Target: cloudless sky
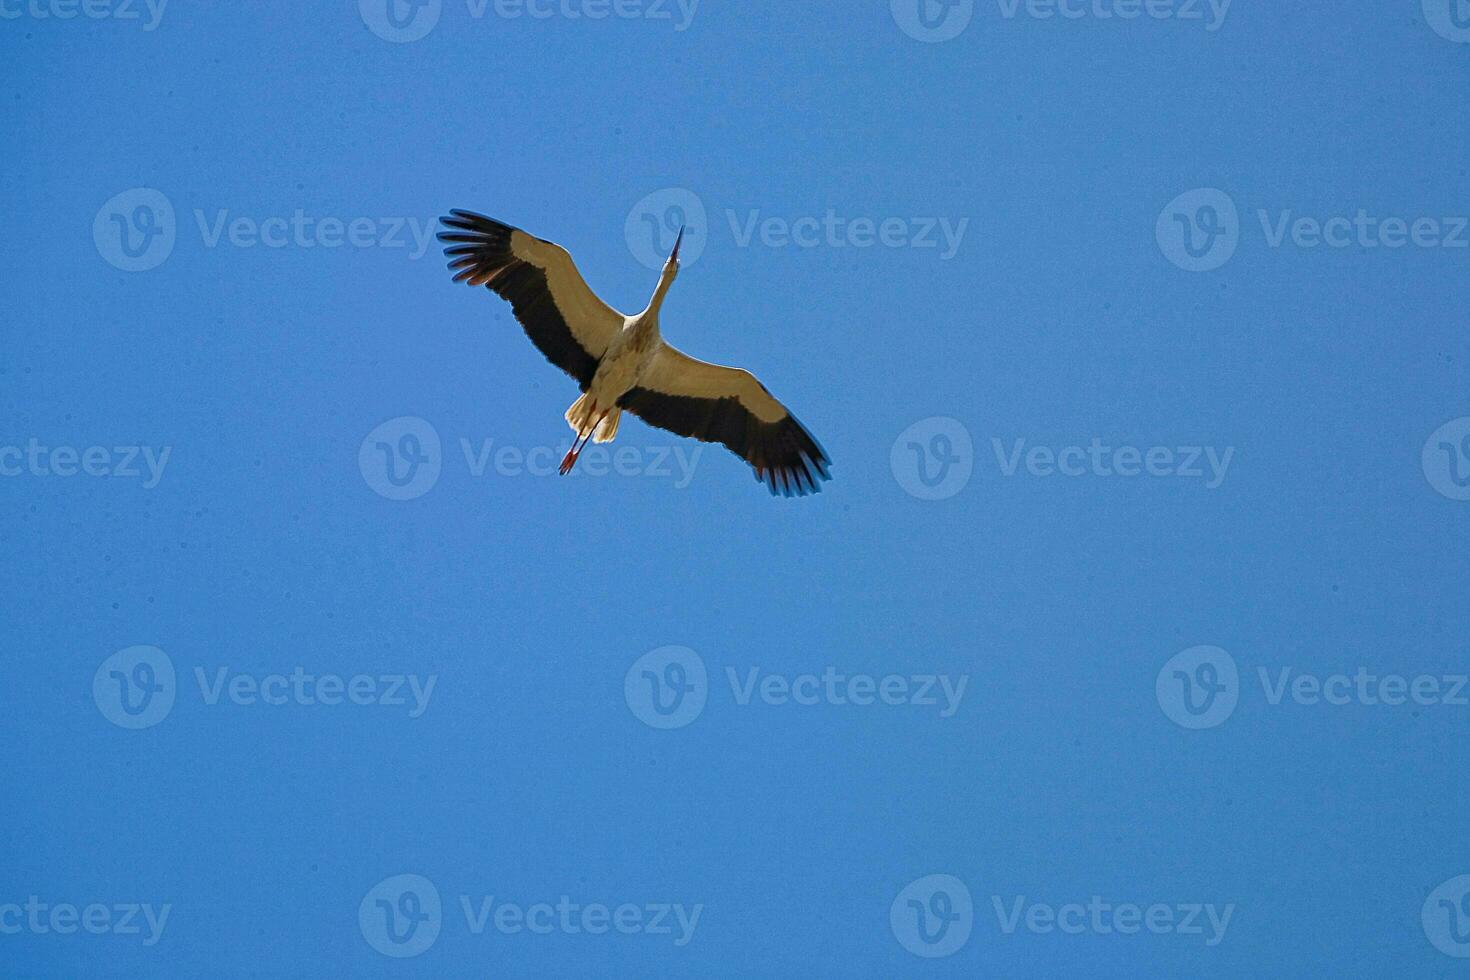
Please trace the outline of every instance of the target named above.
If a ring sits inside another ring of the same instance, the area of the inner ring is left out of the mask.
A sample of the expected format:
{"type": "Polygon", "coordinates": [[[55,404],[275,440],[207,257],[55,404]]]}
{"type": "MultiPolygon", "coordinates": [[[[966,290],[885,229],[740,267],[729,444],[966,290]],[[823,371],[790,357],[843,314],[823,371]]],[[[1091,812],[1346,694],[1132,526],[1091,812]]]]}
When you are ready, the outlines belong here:
{"type": "Polygon", "coordinates": [[[1466,473],[1470,411],[1470,249],[1449,245],[1470,209],[1465,102],[1470,33],[1418,3],[1187,5],[1202,18],[1109,17],[1128,1],[1050,7],[704,0],[693,10],[628,1],[601,20],[595,0],[541,3],[549,18],[447,0],[434,9],[376,3],[194,4],[88,6],[123,16],[56,18],[49,0],[0,0],[3,335],[0,356],[0,529],[5,561],[0,975],[7,977],[610,976],[1442,976],[1469,952],[1465,704],[1310,703],[1270,693],[1282,675],[1437,677],[1443,695],[1470,669],[1466,473]],[[835,476],[820,497],[772,500],[737,457],[625,420],[623,463],[555,477],[575,385],[542,360],[496,296],[450,283],[439,248],[415,238],[451,207],[476,209],[566,245],[605,300],[637,311],[655,286],[653,226],[690,219],[695,249],[663,309],[664,335],[693,355],[751,368],[824,442],[835,476]],[[1005,928],[1012,909],[1088,903],[1232,908],[1224,935],[1167,930],[1005,928]],[[464,910],[556,903],[639,908],[632,933],[482,928],[464,910]],[[1290,225],[1367,217],[1434,220],[1439,243],[1310,245],[1290,225]],[[683,718],[639,698],[672,664],[706,671],[683,718]],[[806,704],[744,690],[754,677],[841,676],[806,704]],[[1229,717],[1193,715],[1180,679],[1225,684],[1229,717]],[[897,703],[852,704],[851,678],[905,678],[897,703]],[[103,905],[98,931],[57,932],[50,907],[103,905]],[[322,704],[324,676],[370,678],[361,703],[322,704]],[[701,911],[690,935],[649,930],[654,906],[701,911]],[[159,935],[119,928],[127,904],[170,909],[159,935]],[[1116,448],[1158,449],[1156,475],[1117,476],[1116,448]],[[272,705],[249,691],[293,671],[315,679],[272,705]],[[918,689],[938,677],[966,684],[953,712],[918,689]],[[412,947],[398,942],[431,895],[441,908],[412,947]],[[1193,271],[1172,230],[1187,227],[1211,268],[1193,271]],[[1234,678],[1170,660],[1199,646],[1234,678]],[[156,718],[134,709],[151,677],[156,718]],[[417,715],[409,680],[434,684],[417,715]]]}

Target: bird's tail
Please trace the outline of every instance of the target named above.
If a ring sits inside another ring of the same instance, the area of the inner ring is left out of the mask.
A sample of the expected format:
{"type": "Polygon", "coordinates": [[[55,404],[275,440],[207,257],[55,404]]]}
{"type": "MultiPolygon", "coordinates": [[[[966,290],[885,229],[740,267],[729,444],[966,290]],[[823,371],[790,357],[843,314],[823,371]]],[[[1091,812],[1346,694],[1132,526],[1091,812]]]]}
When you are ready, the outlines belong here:
{"type": "Polygon", "coordinates": [[[611,442],[616,436],[620,424],[621,409],[614,407],[598,425],[593,439],[594,443],[604,443],[611,442]]]}
{"type": "Polygon", "coordinates": [[[584,393],[568,408],[565,414],[566,421],[579,438],[588,434],[593,428],[596,423],[595,412],[596,407],[589,393],[584,393]]]}
{"type": "Polygon", "coordinates": [[[615,437],[619,427],[621,412],[620,408],[603,409],[594,402],[589,393],[584,393],[566,410],[565,417],[569,425],[579,438],[592,434],[592,441],[599,443],[611,442],[615,437]]]}

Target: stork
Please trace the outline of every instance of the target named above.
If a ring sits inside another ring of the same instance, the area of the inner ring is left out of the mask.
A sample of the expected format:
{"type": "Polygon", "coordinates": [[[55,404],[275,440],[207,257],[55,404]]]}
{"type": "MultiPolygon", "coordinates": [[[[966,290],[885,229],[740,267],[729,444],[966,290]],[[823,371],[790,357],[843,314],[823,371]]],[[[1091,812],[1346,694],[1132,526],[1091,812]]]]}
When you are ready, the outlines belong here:
{"type": "Polygon", "coordinates": [[[560,465],[562,475],[570,473],[589,440],[605,444],[616,436],[623,410],[677,435],[724,445],[748,462],[773,495],[800,496],[820,491],[831,461],[813,436],[749,371],[700,361],[683,353],[661,339],[659,311],[678,273],[682,228],[647,307],[637,315],[624,315],[603,302],[584,281],[569,253],[560,246],[474,212],[455,209],[440,221],[450,230],[439,233],[457,282],[486,287],[510,303],[515,316],[542,355],[577,381],[582,393],[564,414],[574,433],[573,444],[560,465]]]}

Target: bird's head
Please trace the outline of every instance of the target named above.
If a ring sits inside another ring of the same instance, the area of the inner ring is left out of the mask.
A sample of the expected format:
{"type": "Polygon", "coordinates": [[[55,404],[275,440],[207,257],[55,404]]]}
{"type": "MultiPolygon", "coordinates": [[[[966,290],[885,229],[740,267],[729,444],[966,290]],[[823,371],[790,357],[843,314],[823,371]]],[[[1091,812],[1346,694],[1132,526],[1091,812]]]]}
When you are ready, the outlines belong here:
{"type": "Polygon", "coordinates": [[[677,275],[680,267],[679,262],[679,255],[685,229],[682,226],[670,255],[664,266],[663,272],[663,276],[671,280],[677,275]]]}

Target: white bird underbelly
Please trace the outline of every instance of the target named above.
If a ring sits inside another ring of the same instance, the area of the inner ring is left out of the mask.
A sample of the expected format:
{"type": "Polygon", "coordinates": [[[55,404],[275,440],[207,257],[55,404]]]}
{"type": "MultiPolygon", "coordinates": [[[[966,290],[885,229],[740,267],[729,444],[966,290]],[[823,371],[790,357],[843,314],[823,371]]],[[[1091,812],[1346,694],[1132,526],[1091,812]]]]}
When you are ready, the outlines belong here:
{"type": "Polygon", "coordinates": [[[657,340],[656,327],[652,330],[635,320],[630,320],[621,341],[608,350],[601,361],[586,393],[579,397],[566,412],[566,421],[580,439],[591,435],[595,443],[611,442],[617,434],[621,414],[620,401],[637,383],[639,375],[647,365],[656,346],[648,341],[650,336],[657,340]]]}

